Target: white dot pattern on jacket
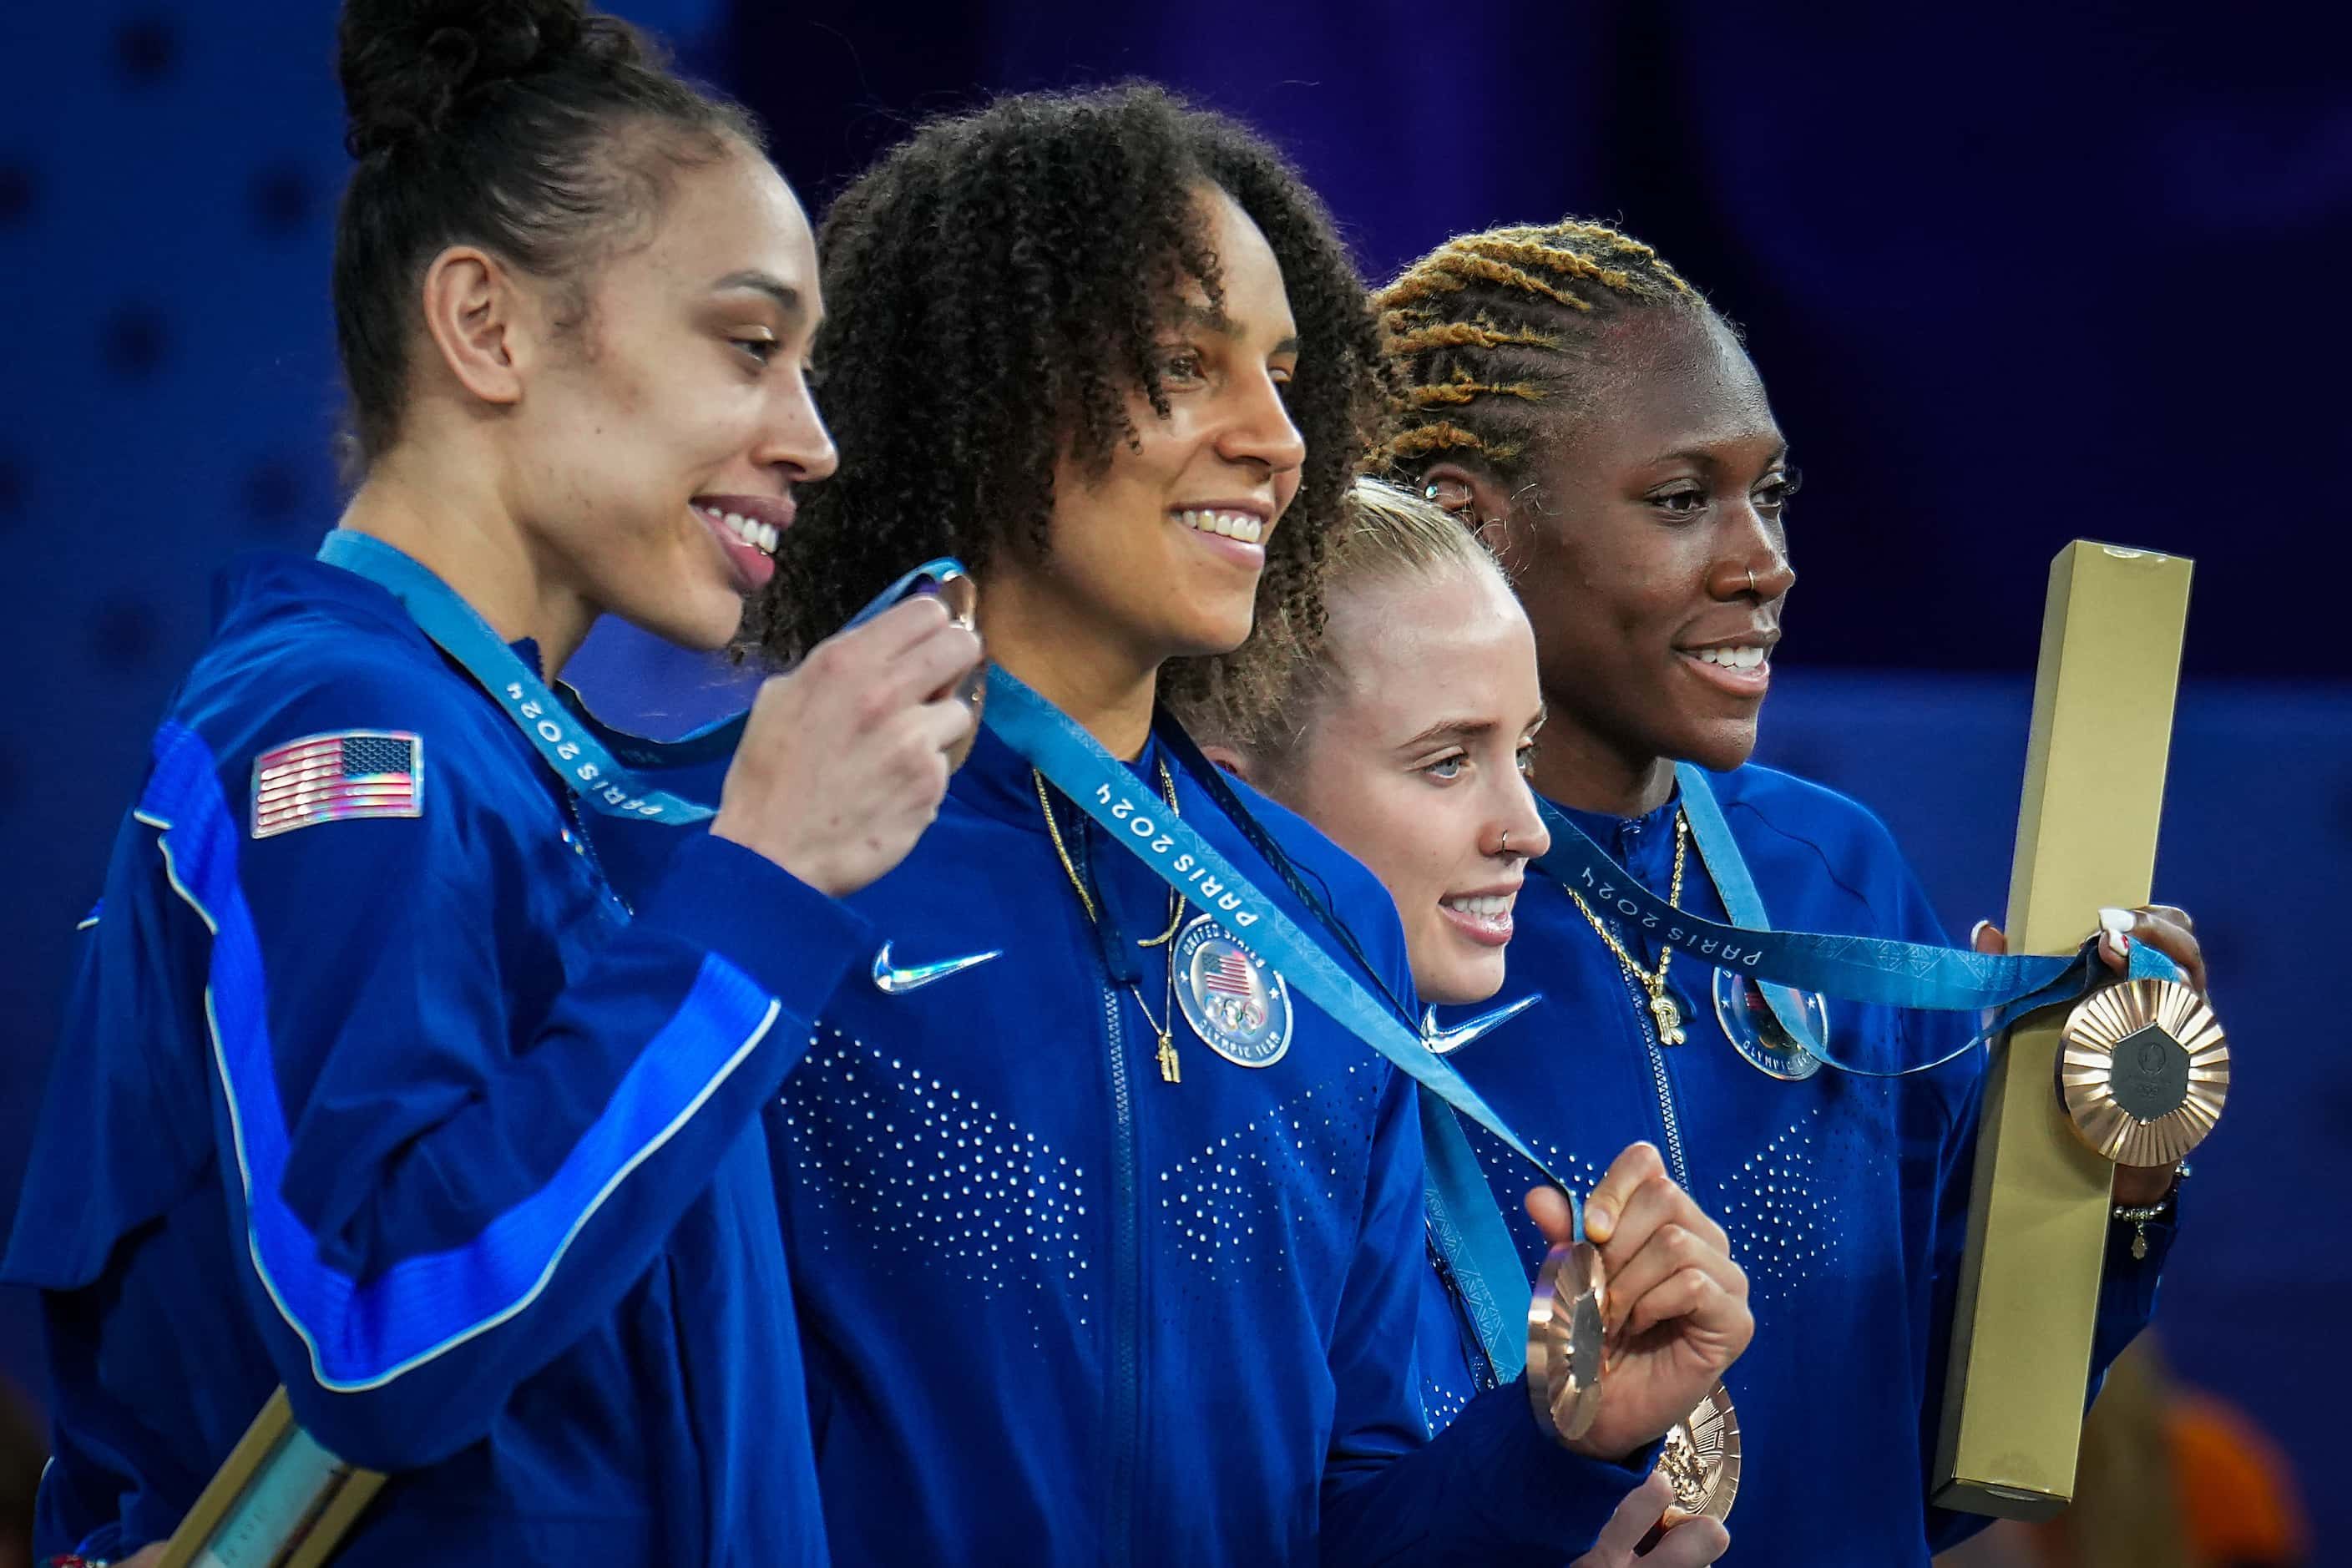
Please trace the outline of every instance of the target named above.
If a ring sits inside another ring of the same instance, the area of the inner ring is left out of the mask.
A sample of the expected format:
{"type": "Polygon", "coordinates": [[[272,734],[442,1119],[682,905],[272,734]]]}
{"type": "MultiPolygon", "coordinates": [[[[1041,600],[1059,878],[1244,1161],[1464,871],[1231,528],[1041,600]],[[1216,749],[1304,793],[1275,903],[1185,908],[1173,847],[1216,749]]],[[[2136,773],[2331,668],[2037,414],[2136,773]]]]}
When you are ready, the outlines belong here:
{"type": "MultiPolygon", "coordinates": [[[[873,1242],[900,1242],[909,1272],[947,1269],[992,1290],[1047,1269],[1080,1285],[1081,1301],[1092,1300],[1092,1272],[1077,1226],[1090,1202],[1086,1171],[1003,1115],[898,1059],[888,1058],[831,1028],[787,1082],[781,1101],[794,1176],[828,1189],[860,1225],[856,1249],[885,1256],[895,1249],[873,1242]]],[[[821,1250],[832,1250],[837,1239],[820,1231],[807,1240],[821,1250]]]]}

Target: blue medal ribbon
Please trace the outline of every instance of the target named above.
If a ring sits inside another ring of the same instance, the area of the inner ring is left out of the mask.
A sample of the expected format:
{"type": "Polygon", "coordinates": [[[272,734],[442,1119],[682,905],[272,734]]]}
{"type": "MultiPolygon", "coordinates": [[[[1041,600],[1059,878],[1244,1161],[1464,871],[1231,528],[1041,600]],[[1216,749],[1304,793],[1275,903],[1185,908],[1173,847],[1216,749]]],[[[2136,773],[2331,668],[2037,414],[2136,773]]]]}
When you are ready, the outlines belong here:
{"type": "Polygon", "coordinates": [[[613,816],[684,826],[710,819],[714,809],[647,786],[614,756],[592,728],[571,710],[469,604],[421,563],[374,537],[341,529],[328,533],[317,559],[376,583],[398,599],[422,631],[493,697],[569,789],[586,805],[613,816]]]}
{"type": "MultiPolygon", "coordinates": [[[[552,688],[574,714],[625,764],[631,768],[670,768],[705,763],[733,755],[749,718],[748,710],[711,721],[676,740],[657,741],[623,731],[597,719],[575,689],[559,679],[552,688]]],[[[908,597],[938,592],[948,578],[964,575],[961,563],[951,558],[936,558],[905,574],[843,626],[842,631],[853,630],[908,597]]]]}
{"type": "MultiPolygon", "coordinates": [[[[1424,1156],[1423,1205],[1430,1241],[1444,1263],[1455,1300],[1486,1362],[1485,1381],[1488,1387],[1517,1380],[1525,1367],[1529,1286],[1514,1241],[1482,1169],[1452,1108],[1424,1082],[1415,1093],[1424,1156]]],[[[1537,1167],[1570,1199],[1575,1238],[1584,1240],[1581,1198],[1538,1163],[1537,1167]]],[[[1507,1141],[1507,1131],[1486,1124],[1507,1141]]]]}
{"type": "MultiPolygon", "coordinates": [[[[575,795],[606,815],[685,826],[711,818],[715,810],[643,783],[634,768],[695,763],[733,752],[748,715],[721,720],[676,742],[656,742],[623,734],[595,721],[576,699],[564,702],[465,599],[415,558],[373,536],[339,529],[325,537],[316,558],[375,583],[394,595],[426,636],[494,698],[575,795]]],[[[924,563],[887,587],[843,627],[856,628],[908,596],[938,591],[947,580],[963,575],[960,562],[944,557],[924,563]]]]}
{"type": "MultiPolygon", "coordinates": [[[[1790,1037],[1827,1065],[1860,1077],[1900,1077],[1931,1069],[1971,1050],[2030,1012],[2078,999],[2102,978],[2095,937],[2071,956],[1995,955],[1885,938],[1774,931],[1713,792],[1700,770],[1685,763],[1676,768],[1686,814],[1707,869],[1736,923],[1725,925],[1680,910],[1648,889],[1560,810],[1538,797],[1553,845],[1534,865],[1593,908],[1619,918],[1627,929],[1759,982],[1769,1005],[1790,1037]],[[1817,1037],[1796,991],[1813,991],[1851,1001],[1923,1010],[1988,1012],[1984,1028],[1959,1047],[1934,1059],[1882,1069],[1840,1058],[1817,1037]]],[[[2183,974],[2174,961],[2143,942],[2132,945],[2126,977],[2180,980],[2183,974]]]]}
{"type": "Polygon", "coordinates": [[[1083,728],[1001,667],[991,667],[985,724],[1108,834],[1195,907],[1216,920],[1328,1016],[1364,1041],[1420,1086],[1430,1231],[1448,1265],[1497,1381],[1514,1380],[1524,1368],[1527,1275],[1485,1177],[1453,1112],[1457,1111],[1487,1129],[1568,1195],[1578,1237],[1582,1237],[1581,1202],[1444,1059],[1430,1052],[1422,1038],[1189,824],[1168,814],[1162,803],[1083,728]]]}

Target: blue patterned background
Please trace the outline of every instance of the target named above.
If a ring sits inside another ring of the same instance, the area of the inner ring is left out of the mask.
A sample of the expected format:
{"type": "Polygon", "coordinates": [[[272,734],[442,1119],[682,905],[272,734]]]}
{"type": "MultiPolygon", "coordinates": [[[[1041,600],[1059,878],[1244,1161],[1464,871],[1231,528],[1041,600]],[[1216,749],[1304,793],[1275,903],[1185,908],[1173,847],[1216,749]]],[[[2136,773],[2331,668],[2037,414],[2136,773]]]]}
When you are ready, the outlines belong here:
{"type": "MultiPolygon", "coordinates": [[[[2300,1346],[2352,1280],[2342,1239],[2352,1067],[2326,950],[2352,867],[2352,689],[2345,685],[2344,381],[2352,321],[2332,296],[2352,247],[2352,104],[2343,20],[2169,5],[1809,6],[1799,19],[1691,3],[1266,5],[1235,0],[1135,8],[1074,3],[866,6],[640,0],[624,5],[768,117],[784,168],[815,204],[921,110],[968,102],[978,90],[1153,75],[1252,118],[1292,147],[1378,276],[1456,228],[1571,211],[1616,217],[1660,245],[1747,327],[1810,483],[1792,517],[1801,570],[1764,755],[1856,794],[1890,820],[1956,930],[2001,906],[2046,562],[2065,538],[2087,534],[2193,554],[2200,564],[2158,894],[2198,912],[2241,1061],[2228,1123],[2205,1152],[2162,1314],[2168,1349],[2187,1376],[2237,1397],[2301,1454],[2329,1453],[2332,1430],[2300,1346]]],[[[0,749],[0,1215],[10,1211],[83,913],[168,687],[203,637],[213,572],[242,548],[309,548],[338,509],[328,449],[338,402],[325,282],[331,211],[344,169],[327,3],[89,4],[0,12],[0,626],[14,678],[0,749]]],[[[676,727],[723,701],[717,672],[614,636],[592,644],[581,678],[614,716],[676,727]]],[[[0,1373],[39,1390],[31,1304],[0,1296],[0,1373]]],[[[2352,1503],[2305,1481],[2322,1531],[2352,1527],[2352,1503]]]]}

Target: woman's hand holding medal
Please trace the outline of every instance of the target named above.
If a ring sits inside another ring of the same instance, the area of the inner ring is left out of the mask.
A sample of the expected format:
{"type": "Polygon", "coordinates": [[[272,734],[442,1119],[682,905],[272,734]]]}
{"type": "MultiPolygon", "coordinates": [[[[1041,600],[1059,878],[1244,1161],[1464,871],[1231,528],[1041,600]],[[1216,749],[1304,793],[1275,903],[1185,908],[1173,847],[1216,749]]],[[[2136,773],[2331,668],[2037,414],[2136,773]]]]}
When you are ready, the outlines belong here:
{"type": "Polygon", "coordinates": [[[1701,1568],[1720,1559],[1731,1544],[1728,1532],[1722,1521],[1702,1515],[1689,1515],[1676,1509],[1674,1485],[1663,1470],[1656,1470],[1622,1500],[1591,1547],[1569,1568],[1701,1568]]]}
{"type": "MultiPolygon", "coordinates": [[[[2143,943],[2174,961],[2185,974],[2188,985],[2200,996],[2209,996],[2207,970],[2192,917],[2177,906],[2149,905],[2134,910],[2110,909],[2100,910],[2101,931],[2098,951],[2102,962],[2119,975],[2127,973],[2131,945],[2143,943]]],[[[2176,1164],[2148,1165],[2118,1164],[2115,1173],[2114,1199],[2119,1205],[2147,1206],[2163,1203],[2176,1183],[2180,1167],[2176,1164]]],[[[1989,921],[1979,921],[1971,932],[1970,946],[1979,952],[2006,954],[2008,948],[2005,933],[1989,921]]]]}
{"type": "MultiPolygon", "coordinates": [[[[1602,1316],[1605,1373],[1598,1415],[1570,1447],[1591,1457],[1618,1460],[1661,1436],[1689,1415],[1748,1345],[1754,1332],[1747,1276],[1728,1254],[1727,1235],[1667,1174],[1657,1148],[1641,1142],[1621,1153],[1583,1206],[1587,1240],[1599,1248],[1607,1283],[1602,1316]]],[[[1555,1246],[1574,1240],[1570,1208],[1563,1194],[1546,1186],[1528,1194],[1528,1212],[1555,1246]]]]}
{"type": "Polygon", "coordinates": [[[819,644],[794,671],[762,683],[725,782],[711,833],[744,845],[825,894],[837,897],[858,890],[899,864],[937,815],[950,772],[950,754],[971,738],[976,716],[955,689],[982,660],[981,638],[937,597],[922,596],[903,603],[819,644]]]}

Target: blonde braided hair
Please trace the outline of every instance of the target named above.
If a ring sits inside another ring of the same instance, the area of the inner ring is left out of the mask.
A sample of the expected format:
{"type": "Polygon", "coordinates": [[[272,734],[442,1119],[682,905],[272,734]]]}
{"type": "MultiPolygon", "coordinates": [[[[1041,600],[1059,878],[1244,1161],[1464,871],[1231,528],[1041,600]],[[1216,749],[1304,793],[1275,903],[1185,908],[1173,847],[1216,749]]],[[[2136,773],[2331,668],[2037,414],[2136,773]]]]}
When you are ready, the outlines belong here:
{"type": "Polygon", "coordinates": [[[1648,245],[1602,224],[1566,219],[1549,225],[1504,226],[1454,237],[1414,263],[1375,296],[1389,353],[1402,381],[1389,438],[1372,452],[1367,467],[1410,482],[1440,457],[1470,460],[1507,474],[1524,456],[1549,410],[1583,405],[1594,383],[1595,323],[1615,312],[1649,308],[1709,313],[1706,300],[1648,245]]]}

